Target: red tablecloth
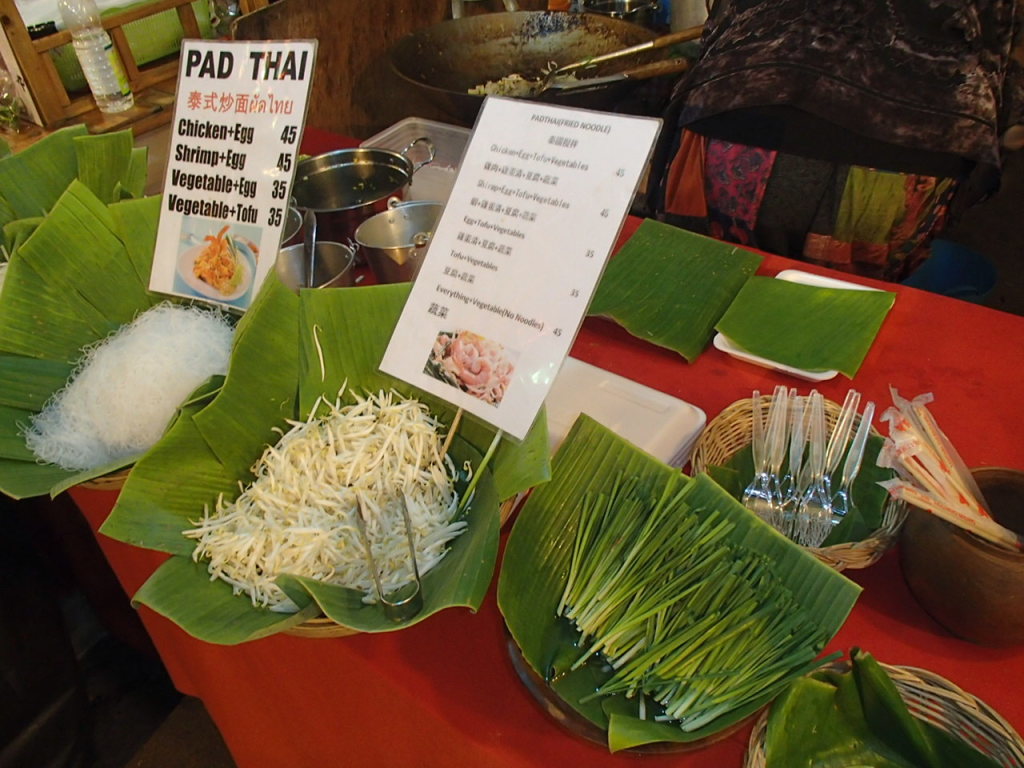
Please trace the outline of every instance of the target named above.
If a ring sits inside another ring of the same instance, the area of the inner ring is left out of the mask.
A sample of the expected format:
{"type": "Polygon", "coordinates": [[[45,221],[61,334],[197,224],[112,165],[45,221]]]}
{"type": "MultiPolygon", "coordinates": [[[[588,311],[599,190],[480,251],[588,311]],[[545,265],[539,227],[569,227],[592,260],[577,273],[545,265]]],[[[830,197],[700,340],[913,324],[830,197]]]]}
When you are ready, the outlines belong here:
{"type": "MultiPolygon", "coordinates": [[[[243,768],[286,766],[559,766],[627,764],[636,757],[612,754],[563,730],[535,702],[518,679],[507,656],[502,621],[491,592],[479,614],[451,609],[405,631],[324,640],[277,636],[235,647],[219,647],[194,640],[164,618],[142,608],[142,618],[179,690],[202,699],[220,729],[237,763],[243,768]]],[[[934,392],[933,412],[970,466],[993,465],[1024,468],[1024,406],[1015,377],[1024,347],[1024,318],[898,286],[899,297],[852,386],[885,407],[890,383],[906,395],[934,392]]],[[[928,668],[983,699],[1019,730],[1024,730],[1024,649],[987,649],[953,638],[926,615],[906,589],[895,551],[872,567],[846,573],[865,590],[831,648],[863,647],[884,662],[928,668]]],[[[639,341],[608,321],[587,319],[573,347],[572,355],[700,406],[711,418],[729,403],[782,382],[797,385],[798,381],[732,359],[711,347],[691,366],[677,355],[639,341]]],[[[741,765],[748,733],[746,728],[722,742],[691,753],[645,757],[644,764],[716,768],[741,765]]],[[[164,556],[97,537],[128,593],[133,594],[164,556]]],[[[72,494],[95,529],[115,502],[115,493],[75,489],[72,494]]],[[[770,275],[791,266],[828,275],[826,270],[767,255],[760,273],[770,275]]],[[[312,154],[339,144],[336,137],[308,130],[303,149],[312,154]]],[[[818,386],[828,398],[841,401],[851,382],[841,377],[818,386]]],[[[640,222],[631,218],[622,235],[626,238],[640,222]]]]}

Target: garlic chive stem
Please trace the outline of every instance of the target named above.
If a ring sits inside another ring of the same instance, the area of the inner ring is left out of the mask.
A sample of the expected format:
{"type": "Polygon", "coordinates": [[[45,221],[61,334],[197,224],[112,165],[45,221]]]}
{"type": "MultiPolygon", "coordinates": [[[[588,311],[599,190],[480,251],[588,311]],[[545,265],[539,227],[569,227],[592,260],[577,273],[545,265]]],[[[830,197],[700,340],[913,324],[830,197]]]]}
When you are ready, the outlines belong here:
{"type": "Polygon", "coordinates": [[[493,439],[479,465],[474,472],[472,477],[469,482],[458,508],[458,514],[462,515],[471,501],[477,484],[485,469],[488,465],[503,435],[503,430],[497,430],[493,439]]]}
{"type": "Polygon", "coordinates": [[[617,476],[606,493],[587,496],[580,505],[565,584],[557,610],[580,631],[579,654],[569,669],[577,670],[598,657],[612,668],[609,677],[581,703],[612,694],[639,698],[646,719],[677,722],[684,730],[696,730],[739,706],[764,696],[813,663],[825,640],[773,571],[774,562],[729,539],[734,525],[716,511],[690,508],[685,488],[650,499],[641,482],[617,476]]]}

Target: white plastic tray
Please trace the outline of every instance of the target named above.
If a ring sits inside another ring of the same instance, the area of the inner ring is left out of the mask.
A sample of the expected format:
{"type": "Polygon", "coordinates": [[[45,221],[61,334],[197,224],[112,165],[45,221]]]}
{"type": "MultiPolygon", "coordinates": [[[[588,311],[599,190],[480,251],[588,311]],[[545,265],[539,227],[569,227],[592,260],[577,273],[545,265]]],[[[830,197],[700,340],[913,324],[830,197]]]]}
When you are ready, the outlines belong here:
{"type": "Polygon", "coordinates": [[[411,116],[402,120],[362,142],[359,146],[381,148],[399,152],[417,138],[426,137],[435,145],[436,153],[434,161],[415,172],[406,198],[412,200],[426,200],[446,203],[451,192],[459,166],[471,133],[470,129],[411,116]]]}
{"type": "MultiPolygon", "coordinates": [[[[835,370],[811,371],[796,368],[748,353],[734,344],[730,339],[721,333],[717,333],[713,339],[713,346],[735,358],[813,382],[825,381],[833,378],[839,373],[835,370]]],[[[874,288],[842,280],[822,276],[794,269],[789,269],[778,273],[775,278],[817,287],[854,290],[879,290],[874,288]]]]}
{"type": "Polygon", "coordinates": [[[688,460],[691,450],[707,419],[704,411],[689,403],[569,356],[560,371],[545,401],[552,453],[559,446],[580,413],[585,413],[620,436],[669,465],[682,468],[688,460]]]}

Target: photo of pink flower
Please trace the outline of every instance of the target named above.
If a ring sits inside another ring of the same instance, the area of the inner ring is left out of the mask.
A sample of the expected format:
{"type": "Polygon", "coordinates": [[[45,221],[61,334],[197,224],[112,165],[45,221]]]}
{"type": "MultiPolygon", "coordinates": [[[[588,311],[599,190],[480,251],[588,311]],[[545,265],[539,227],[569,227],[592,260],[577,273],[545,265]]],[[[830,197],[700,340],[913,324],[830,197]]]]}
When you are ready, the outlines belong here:
{"type": "Polygon", "coordinates": [[[501,402],[507,390],[514,367],[509,354],[501,344],[468,330],[443,331],[437,335],[424,369],[425,374],[470,394],[486,403],[496,406],[501,402]]]}

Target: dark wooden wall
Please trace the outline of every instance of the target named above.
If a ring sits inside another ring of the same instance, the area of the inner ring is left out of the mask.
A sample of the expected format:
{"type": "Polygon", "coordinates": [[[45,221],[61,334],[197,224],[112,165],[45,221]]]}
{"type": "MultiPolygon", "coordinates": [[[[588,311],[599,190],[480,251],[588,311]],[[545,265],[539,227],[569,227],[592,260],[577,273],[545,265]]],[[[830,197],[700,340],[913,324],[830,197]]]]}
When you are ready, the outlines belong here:
{"type": "MultiPolygon", "coordinates": [[[[386,52],[395,42],[412,32],[451,17],[451,0],[281,0],[235,21],[234,33],[235,39],[319,39],[317,60],[306,125],[364,139],[406,117],[412,116],[453,123],[451,116],[435,107],[420,93],[403,82],[390,68],[386,52]]],[[[466,14],[504,11],[500,0],[465,1],[466,14]]],[[[547,7],[547,0],[519,0],[522,10],[541,10],[547,7]]]]}

